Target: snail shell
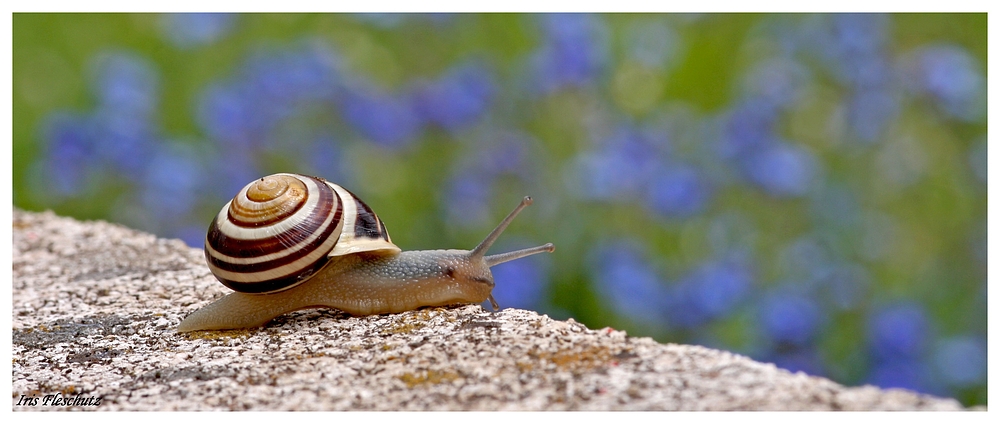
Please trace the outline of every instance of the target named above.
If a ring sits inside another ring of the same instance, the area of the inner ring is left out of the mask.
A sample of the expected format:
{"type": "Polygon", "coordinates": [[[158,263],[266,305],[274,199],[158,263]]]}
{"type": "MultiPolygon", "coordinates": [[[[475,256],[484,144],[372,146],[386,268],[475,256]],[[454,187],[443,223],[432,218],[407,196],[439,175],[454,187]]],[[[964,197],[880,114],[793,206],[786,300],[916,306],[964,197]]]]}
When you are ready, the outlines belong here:
{"type": "Polygon", "coordinates": [[[392,243],[384,224],[368,206],[351,192],[322,178],[293,174],[273,174],[251,182],[223,207],[210,226],[206,237],[205,254],[211,272],[227,287],[242,293],[270,293],[285,290],[300,284],[324,266],[329,258],[362,252],[394,254],[401,250],[392,243]]]}

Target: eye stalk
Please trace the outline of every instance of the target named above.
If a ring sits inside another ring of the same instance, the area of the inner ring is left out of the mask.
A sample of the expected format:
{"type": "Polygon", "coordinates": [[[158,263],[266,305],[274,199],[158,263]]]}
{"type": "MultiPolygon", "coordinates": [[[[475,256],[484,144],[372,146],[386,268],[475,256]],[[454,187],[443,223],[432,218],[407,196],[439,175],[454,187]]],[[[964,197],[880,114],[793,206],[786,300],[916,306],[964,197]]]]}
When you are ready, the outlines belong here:
{"type": "MultiPolygon", "coordinates": [[[[503,253],[485,256],[486,252],[499,237],[500,235],[520,212],[526,207],[532,204],[534,200],[529,196],[525,196],[517,207],[506,216],[490,234],[475,248],[471,251],[470,256],[473,261],[481,257],[488,267],[492,267],[499,264],[543,252],[552,252],[556,249],[553,244],[549,243],[539,246],[503,253]]],[[[500,308],[491,292],[488,298],[494,311],[498,311],[500,308]]]]}

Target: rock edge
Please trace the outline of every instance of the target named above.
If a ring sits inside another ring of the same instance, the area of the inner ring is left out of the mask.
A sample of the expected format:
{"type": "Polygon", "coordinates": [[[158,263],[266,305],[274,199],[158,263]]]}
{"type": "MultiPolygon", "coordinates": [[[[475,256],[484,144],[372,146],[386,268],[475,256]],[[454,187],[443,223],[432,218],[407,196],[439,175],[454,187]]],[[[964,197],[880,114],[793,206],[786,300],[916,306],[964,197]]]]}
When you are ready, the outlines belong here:
{"type": "Polygon", "coordinates": [[[352,317],[330,310],[299,311],[254,330],[178,334],[173,330],[185,315],[228,291],[208,273],[200,250],[107,222],[82,222],[52,214],[13,210],[13,410],[705,410],[962,410],[955,400],[869,386],[848,388],[823,378],[791,373],[732,353],[691,345],[662,344],[609,328],[592,330],[573,320],[560,321],[529,311],[508,308],[494,315],[477,305],[427,309],[392,315],[352,317]],[[48,394],[70,406],[43,402],[48,394]]]}

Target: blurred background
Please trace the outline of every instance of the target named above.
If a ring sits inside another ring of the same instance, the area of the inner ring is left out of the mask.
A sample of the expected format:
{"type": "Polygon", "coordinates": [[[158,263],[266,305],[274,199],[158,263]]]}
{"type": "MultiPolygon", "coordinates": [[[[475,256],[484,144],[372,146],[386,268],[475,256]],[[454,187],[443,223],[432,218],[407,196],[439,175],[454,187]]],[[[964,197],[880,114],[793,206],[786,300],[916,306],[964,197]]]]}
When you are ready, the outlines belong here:
{"type": "Polygon", "coordinates": [[[663,342],[702,344],[851,385],[874,384],[957,398],[966,405],[987,403],[987,231],[986,14],[800,15],[709,14],[705,15],[321,14],[15,14],[13,18],[13,206],[80,218],[109,220],[201,247],[210,219],[244,184],[272,172],[298,172],[326,177],[357,193],[383,218],[395,242],[404,249],[473,248],[525,194],[537,200],[509,229],[493,252],[553,242],[558,250],[496,267],[496,297],[502,307],[528,308],[561,319],[572,317],[594,329],[609,326],[663,342]]]}

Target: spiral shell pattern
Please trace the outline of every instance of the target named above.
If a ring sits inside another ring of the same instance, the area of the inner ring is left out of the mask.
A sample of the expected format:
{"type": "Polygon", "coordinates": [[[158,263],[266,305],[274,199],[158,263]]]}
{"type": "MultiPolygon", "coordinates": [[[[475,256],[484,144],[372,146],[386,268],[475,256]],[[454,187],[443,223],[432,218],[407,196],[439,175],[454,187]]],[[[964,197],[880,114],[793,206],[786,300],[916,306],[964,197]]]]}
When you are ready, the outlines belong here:
{"type": "Polygon", "coordinates": [[[244,187],[234,199],[224,206],[211,225],[206,238],[205,253],[209,268],[222,283],[237,291],[249,293],[267,293],[289,288],[303,281],[322,267],[328,259],[328,254],[336,244],[343,225],[342,205],[335,191],[321,179],[290,174],[276,174],[256,180],[244,187]]]}
{"type": "Polygon", "coordinates": [[[251,182],[223,207],[210,226],[206,237],[205,254],[210,270],[227,287],[243,293],[269,293],[288,289],[304,281],[324,266],[331,257],[365,251],[399,252],[399,248],[392,244],[384,225],[367,205],[347,190],[320,178],[294,174],[274,174],[251,182]]]}

